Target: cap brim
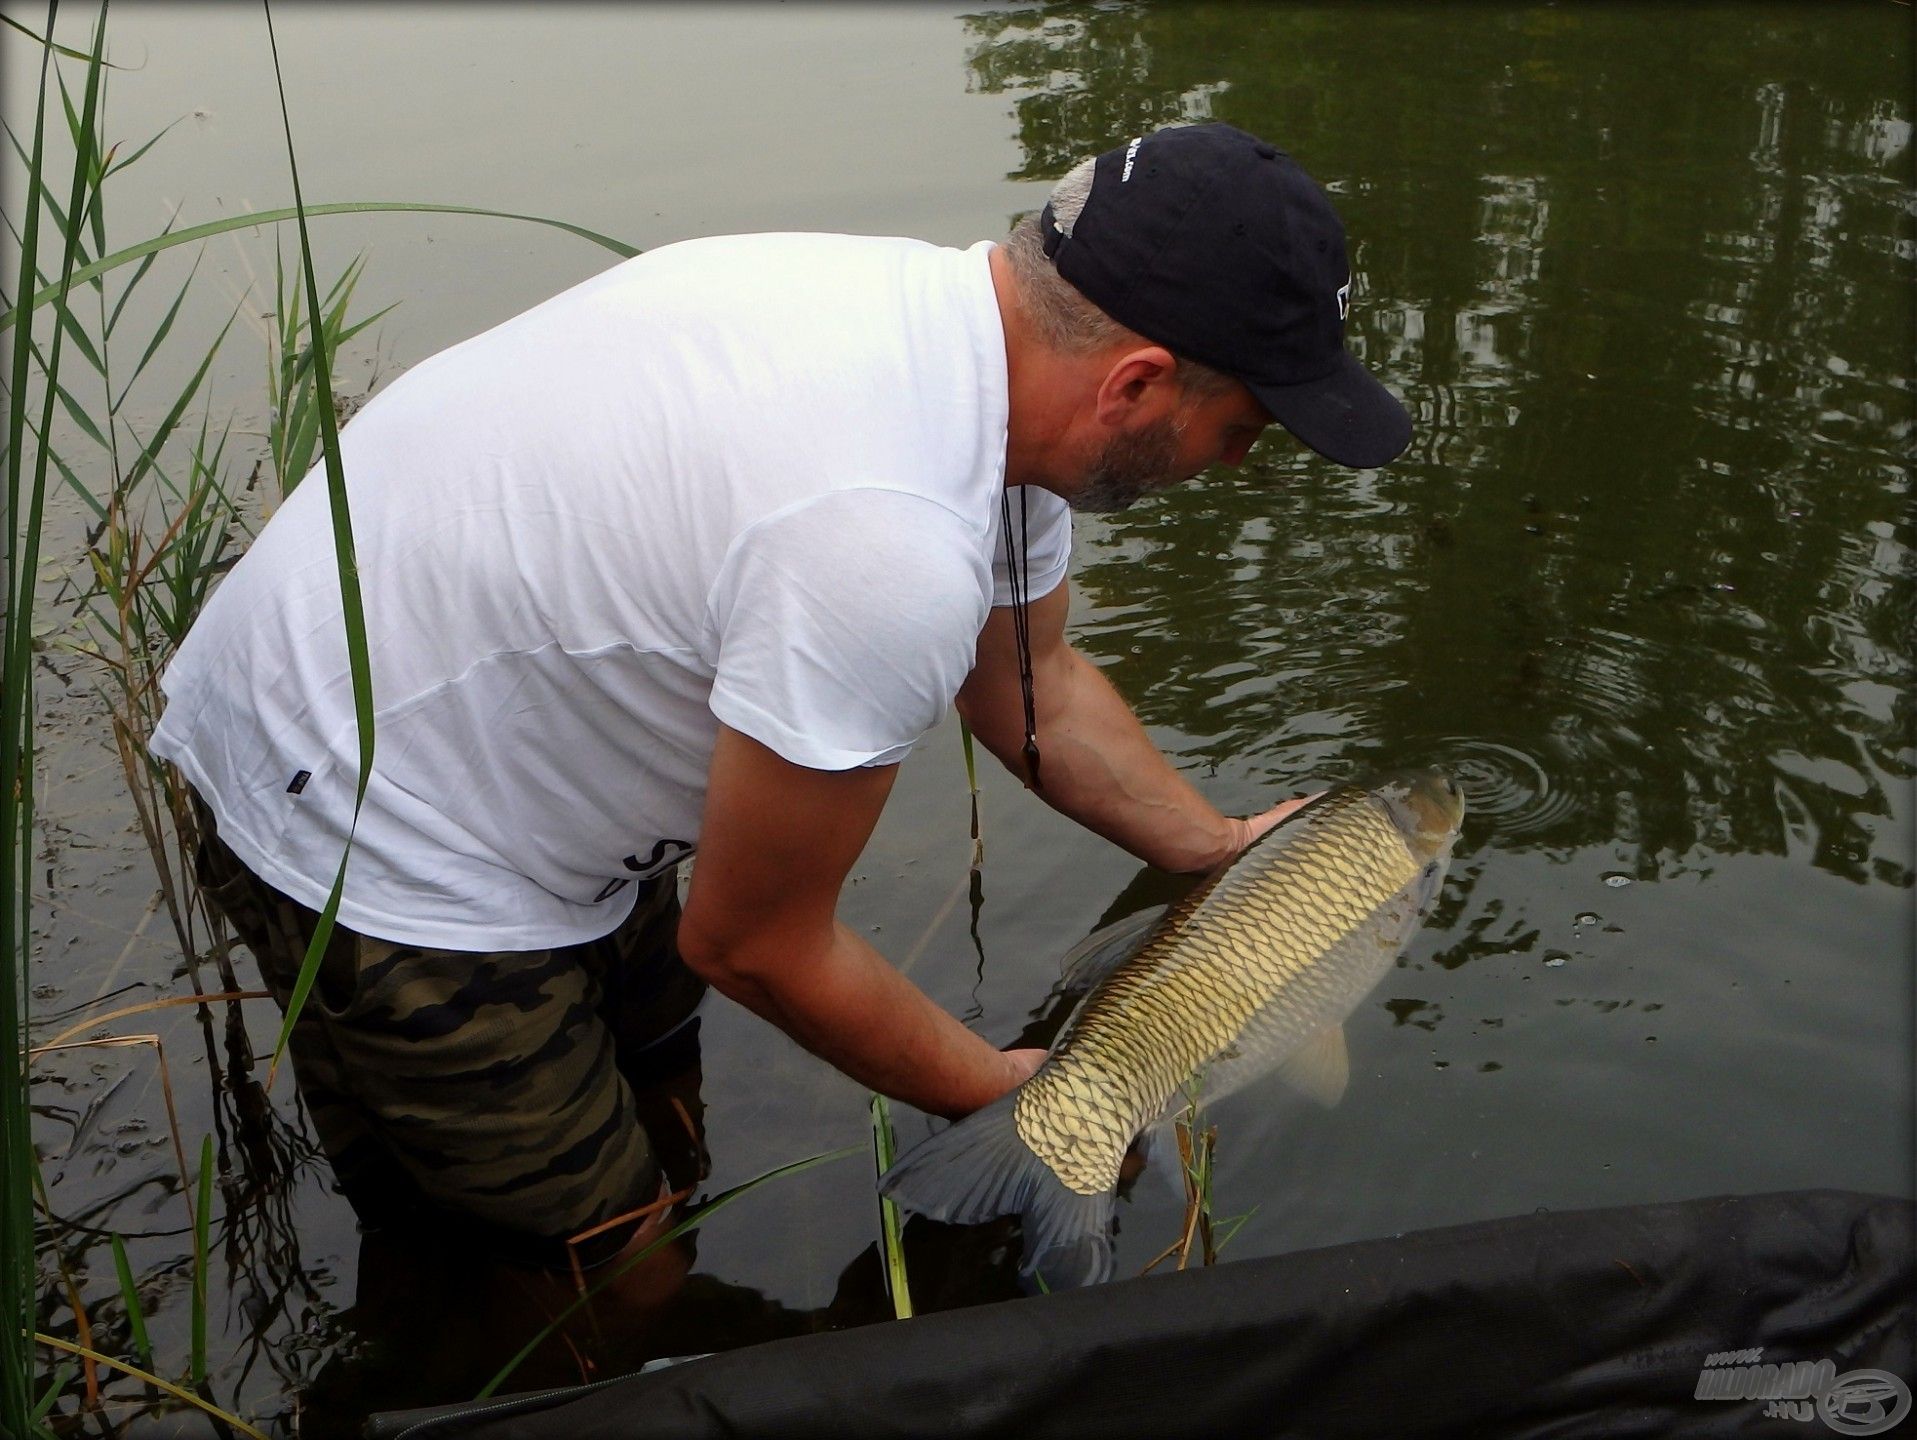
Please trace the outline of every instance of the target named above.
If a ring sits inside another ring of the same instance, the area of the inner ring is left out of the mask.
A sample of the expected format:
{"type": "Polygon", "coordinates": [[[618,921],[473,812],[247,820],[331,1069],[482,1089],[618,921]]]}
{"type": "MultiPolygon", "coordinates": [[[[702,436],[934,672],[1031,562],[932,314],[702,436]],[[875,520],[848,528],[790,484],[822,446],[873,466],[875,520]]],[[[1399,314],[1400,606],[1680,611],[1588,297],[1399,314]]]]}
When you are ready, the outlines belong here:
{"type": "Polygon", "coordinates": [[[1354,468],[1370,468],[1387,464],[1401,454],[1411,440],[1411,420],[1404,407],[1365,367],[1347,353],[1332,372],[1319,380],[1293,385],[1269,385],[1249,380],[1244,382],[1273,418],[1312,450],[1341,465],[1354,468]]]}

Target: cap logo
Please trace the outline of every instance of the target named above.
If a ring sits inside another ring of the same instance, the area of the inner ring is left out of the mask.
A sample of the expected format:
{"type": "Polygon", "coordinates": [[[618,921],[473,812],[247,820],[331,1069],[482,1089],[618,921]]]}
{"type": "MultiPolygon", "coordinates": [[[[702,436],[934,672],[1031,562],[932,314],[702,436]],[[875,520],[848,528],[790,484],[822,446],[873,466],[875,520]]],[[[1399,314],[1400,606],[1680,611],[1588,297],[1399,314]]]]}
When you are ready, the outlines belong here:
{"type": "Polygon", "coordinates": [[[1129,143],[1125,154],[1121,176],[1121,183],[1125,183],[1131,178],[1136,154],[1142,142],[1142,137],[1135,137],[1129,143]]]}
{"type": "Polygon", "coordinates": [[[1336,292],[1339,314],[1341,322],[1348,318],[1350,303],[1350,292],[1351,284],[1348,279],[1336,292]]]}

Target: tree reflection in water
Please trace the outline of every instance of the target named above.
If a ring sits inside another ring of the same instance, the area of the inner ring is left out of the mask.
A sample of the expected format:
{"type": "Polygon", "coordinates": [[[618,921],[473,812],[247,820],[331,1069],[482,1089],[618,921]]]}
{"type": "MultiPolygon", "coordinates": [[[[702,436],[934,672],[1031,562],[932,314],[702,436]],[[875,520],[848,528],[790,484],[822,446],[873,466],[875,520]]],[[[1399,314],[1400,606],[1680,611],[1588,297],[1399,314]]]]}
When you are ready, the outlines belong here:
{"type": "Polygon", "coordinates": [[[1640,874],[1694,853],[1806,851],[1828,873],[1908,887],[1912,878],[1890,795],[1912,780],[1909,642],[1913,617],[1905,463],[1912,431],[1909,27],[1868,10],[1712,10],[1272,7],[1119,5],[1028,8],[968,16],[973,84],[1013,94],[1026,178],[1046,178],[1142,129],[1181,120],[1223,119],[1285,145],[1333,192],[1355,243],[1351,345],[1408,401],[1418,422],[1412,451],[1385,472],[1349,475],[1276,435],[1238,478],[1214,476],[1135,513],[1084,526],[1080,639],[1153,723],[1176,730],[1185,758],[1280,786],[1407,758],[1450,760],[1476,792],[1472,843],[1560,849],[1617,840],[1637,849],[1640,874]]]}

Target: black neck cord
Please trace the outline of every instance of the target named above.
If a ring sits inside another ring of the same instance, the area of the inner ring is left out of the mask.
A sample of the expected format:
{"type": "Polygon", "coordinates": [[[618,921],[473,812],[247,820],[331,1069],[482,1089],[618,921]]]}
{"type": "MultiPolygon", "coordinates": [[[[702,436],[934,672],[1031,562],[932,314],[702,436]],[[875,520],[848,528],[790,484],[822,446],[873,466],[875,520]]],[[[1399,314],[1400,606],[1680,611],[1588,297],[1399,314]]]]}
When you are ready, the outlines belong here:
{"type": "Polygon", "coordinates": [[[1015,549],[1012,542],[1009,490],[1001,491],[1002,530],[1011,592],[1015,643],[1018,661],[1025,734],[1023,748],[1030,784],[1034,790],[1041,789],[1039,751],[1036,739],[1034,692],[1026,586],[1028,561],[1027,550],[1028,537],[1025,487],[1020,486],[1019,543],[1015,549]]]}

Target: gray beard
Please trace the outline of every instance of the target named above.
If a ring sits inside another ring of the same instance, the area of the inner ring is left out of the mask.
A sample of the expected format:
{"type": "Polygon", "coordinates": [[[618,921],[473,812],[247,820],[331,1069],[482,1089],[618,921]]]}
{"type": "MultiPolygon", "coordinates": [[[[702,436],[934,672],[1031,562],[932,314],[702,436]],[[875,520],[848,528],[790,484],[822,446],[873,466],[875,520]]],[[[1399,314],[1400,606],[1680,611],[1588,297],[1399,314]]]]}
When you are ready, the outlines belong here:
{"type": "Polygon", "coordinates": [[[1177,447],[1185,426],[1174,418],[1134,433],[1122,433],[1111,438],[1098,455],[1079,489],[1067,499],[1071,510],[1087,513],[1115,513],[1125,510],[1143,496],[1174,484],[1177,447]]]}

